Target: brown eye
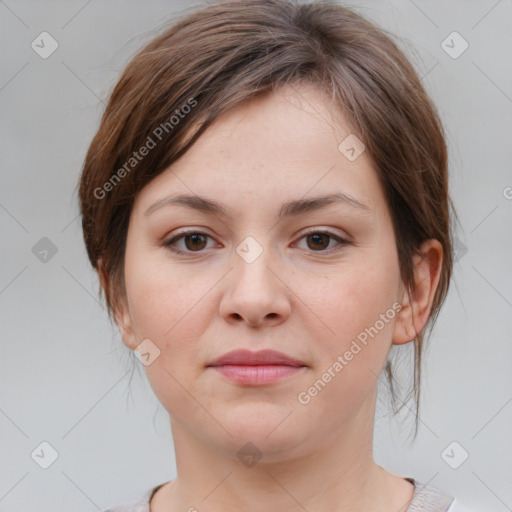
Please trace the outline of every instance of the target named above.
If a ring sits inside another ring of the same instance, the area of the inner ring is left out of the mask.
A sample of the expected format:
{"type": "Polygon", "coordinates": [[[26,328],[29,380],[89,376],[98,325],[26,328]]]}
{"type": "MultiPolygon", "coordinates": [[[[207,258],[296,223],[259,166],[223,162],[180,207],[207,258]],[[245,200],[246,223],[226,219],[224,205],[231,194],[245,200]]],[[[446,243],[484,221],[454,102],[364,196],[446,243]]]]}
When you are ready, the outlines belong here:
{"type": "Polygon", "coordinates": [[[188,232],[185,232],[178,235],[163,243],[163,245],[173,252],[180,254],[186,254],[196,252],[201,252],[207,246],[207,239],[212,237],[204,233],[192,231],[188,232]],[[180,241],[183,241],[181,248],[176,247],[180,241]]]}
{"type": "Polygon", "coordinates": [[[329,245],[330,240],[331,236],[325,233],[313,233],[315,234],[307,235],[308,247],[314,250],[322,250],[326,249],[329,245]]]}
{"type": "Polygon", "coordinates": [[[304,234],[302,238],[306,240],[306,245],[308,250],[319,253],[326,254],[341,250],[346,246],[351,245],[351,242],[340,237],[328,231],[321,231],[317,229],[304,234]],[[336,243],[331,245],[331,241],[336,243]]]}
{"type": "Polygon", "coordinates": [[[192,251],[200,250],[203,249],[206,244],[206,237],[198,232],[193,234],[185,235],[184,240],[186,248],[192,251]]]}

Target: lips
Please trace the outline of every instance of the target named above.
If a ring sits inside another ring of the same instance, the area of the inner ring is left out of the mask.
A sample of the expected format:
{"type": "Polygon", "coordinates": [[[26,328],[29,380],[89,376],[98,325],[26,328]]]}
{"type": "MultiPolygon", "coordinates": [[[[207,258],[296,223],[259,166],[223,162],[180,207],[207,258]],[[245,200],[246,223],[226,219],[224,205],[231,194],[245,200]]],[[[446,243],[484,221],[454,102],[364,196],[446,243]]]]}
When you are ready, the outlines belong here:
{"type": "Polygon", "coordinates": [[[286,380],[307,371],[307,366],[301,361],[283,353],[272,350],[261,350],[257,352],[252,352],[248,350],[236,350],[225,354],[206,366],[211,369],[236,385],[245,386],[256,386],[273,385],[286,380]]]}
{"type": "Polygon", "coordinates": [[[299,367],[306,366],[302,361],[277,351],[267,349],[254,352],[247,350],[235,350],[227,353],[211,362],[206,366],[215,367],[227,365],[252,366],[282,365],[294,367],[299,367]]]}

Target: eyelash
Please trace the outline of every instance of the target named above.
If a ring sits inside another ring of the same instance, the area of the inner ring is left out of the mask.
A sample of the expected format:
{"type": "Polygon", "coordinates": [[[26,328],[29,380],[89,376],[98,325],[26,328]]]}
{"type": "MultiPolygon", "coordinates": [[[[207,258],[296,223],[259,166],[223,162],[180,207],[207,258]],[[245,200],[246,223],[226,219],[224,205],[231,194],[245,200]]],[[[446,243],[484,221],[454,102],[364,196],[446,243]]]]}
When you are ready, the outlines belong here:
{"type": "MultiPolygon", "coordinates": [[[[338,236],[331,232],[323,230],[313,229],[303,234],[299,241],[310,235],[317,234],[321,234],[326,235],[332,239],[335,239],[338,243],[337,247],[325,250],[313,251],[310,252],[328,254],[332,252],[336,252],[342,249],[346,246],[352,245],[352,242],[349,241],[338,236]]],[[[171,251],[177,254],[186,255],[203,252],[203,250],[199,251],[185,251],[178,249],[174,246],[179,240],[193,234],[197,234],[212,238],[211,236],[204,232],[192,230],[182,232],[162,244],[171,251]]]]}

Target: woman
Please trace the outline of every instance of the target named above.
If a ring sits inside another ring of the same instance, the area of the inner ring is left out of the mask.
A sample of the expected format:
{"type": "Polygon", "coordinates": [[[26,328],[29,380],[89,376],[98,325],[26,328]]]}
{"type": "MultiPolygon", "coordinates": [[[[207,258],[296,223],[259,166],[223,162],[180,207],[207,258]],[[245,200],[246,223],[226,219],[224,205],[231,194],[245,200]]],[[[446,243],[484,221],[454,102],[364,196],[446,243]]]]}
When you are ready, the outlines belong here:
{"type": "Polygon", "coordinates": [[[144,365],[152,390],[169,413],[176,456],[177,478],[148,490],[139,502],[109,509],[128,512],[304,510],[314,511],[463,511],[457,500],[441,491],[387,471],[373,461],[372,441],[378,377],[384,371],[392,383],[393,369],[387,357],[393,345],[415,344],[415,377],[412,391],[418,407],[422,347],[426,329],[432,326],[447,293],[452,267],[446,145],[439,117],[408,60],[380,29],[344,7],[327,3],[300,4],[286,0],[244,0],[211,4],[180,20],[150,42],[130,62],[113,91],[85,161],[79,190],[85,242],[91,263],[98,272],[108,307],[127,345],[144,365]]]}

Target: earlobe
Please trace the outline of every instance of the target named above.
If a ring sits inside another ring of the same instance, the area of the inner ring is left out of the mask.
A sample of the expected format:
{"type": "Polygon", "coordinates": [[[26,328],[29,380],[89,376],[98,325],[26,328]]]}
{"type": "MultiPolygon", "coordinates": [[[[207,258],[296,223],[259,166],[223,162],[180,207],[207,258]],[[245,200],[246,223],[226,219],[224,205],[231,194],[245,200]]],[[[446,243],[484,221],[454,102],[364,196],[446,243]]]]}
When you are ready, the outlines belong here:
{"type": "Polygon", "coordinates": [[[132,324],[126,297],[122,296],[116,295],[111,285],[110,278],[107,273],[101,259],[99,259],[97,269],[101,287],[103,290],[105,297],[109,297],[112,307],[113,316],[122,338],[124,344],[133,351],[137,345],[135,337],[133,333],[132,324]]]}
{"type": "Polygon", "coordinates": [[[406,344],[414,339],[416,335],[413,329],[413,323],[412,319],[413,313],[409,296],[409,292],[405,291],[402,299],[400,312],[399,312],[395,323],[392,341],[393,344],[398,345],[406,344]]]}
{"type": "Polygon", "coordinates": [[[413,340],[424,328],[428,320],[439,281],[441,272],[443,250],[439,240],[430,239],[423,242],[418,252],[414,257],[414,290],[404,292],[402,303],[402,308],[397,318],[395,325],[392,342],[397,345],[408,343],[413,340]]]}
{"type": "Polygon", "coordinates": [[[116,299],[113,303],[115,321],[117,325],[123,341],[126,346],[132,350],[134,350],[137,345],[133,331],[131,319],[126,301],[123,297],[120,300],[116,299]]]}

